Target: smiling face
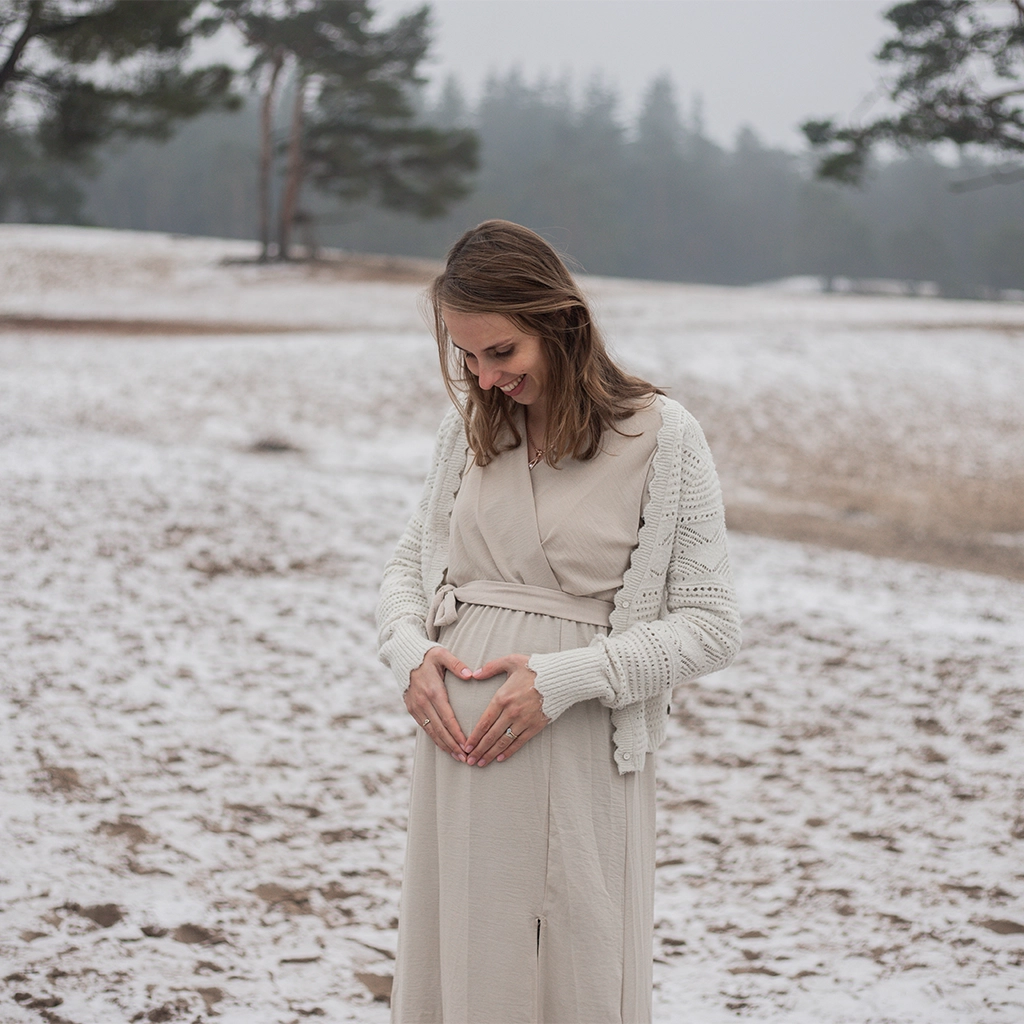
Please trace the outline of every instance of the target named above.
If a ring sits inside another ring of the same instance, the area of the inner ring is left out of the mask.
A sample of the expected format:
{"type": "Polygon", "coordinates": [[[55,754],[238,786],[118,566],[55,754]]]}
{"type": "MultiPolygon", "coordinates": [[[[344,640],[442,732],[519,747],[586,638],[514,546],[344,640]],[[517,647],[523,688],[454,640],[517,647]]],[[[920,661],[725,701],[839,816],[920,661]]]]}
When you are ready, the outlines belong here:
{"type": "Polygon", "coordinates": [[[548,363],[543,344],[539,337],[524,333],[510,320],[498,314],[464,313],[442,307],[443,320],[453,344],[463,353],[467,369],[476,378],[481,389],[485,391],[495,387],[519,404],[526,406],[547,402],[548,363]]]}

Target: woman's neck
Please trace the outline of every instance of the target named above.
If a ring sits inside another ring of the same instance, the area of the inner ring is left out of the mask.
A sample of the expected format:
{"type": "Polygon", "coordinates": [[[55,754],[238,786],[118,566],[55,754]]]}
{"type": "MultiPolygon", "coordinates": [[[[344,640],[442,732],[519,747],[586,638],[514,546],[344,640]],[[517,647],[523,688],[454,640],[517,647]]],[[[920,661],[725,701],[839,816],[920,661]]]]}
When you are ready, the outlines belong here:
{"type": "Polygon", "coordinates": [[[543,447],[545,441],[547,418],[547,409],[536,405],[525,406],[525,421],[528,432],[531,438],[536,445],[543,447]]]}

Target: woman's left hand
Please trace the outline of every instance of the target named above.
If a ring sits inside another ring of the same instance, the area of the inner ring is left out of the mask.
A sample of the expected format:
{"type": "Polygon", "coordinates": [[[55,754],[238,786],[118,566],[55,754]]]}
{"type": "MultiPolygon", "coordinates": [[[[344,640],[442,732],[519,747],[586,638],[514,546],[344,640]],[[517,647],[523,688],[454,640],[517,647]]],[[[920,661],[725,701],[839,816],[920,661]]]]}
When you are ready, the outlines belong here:
{"type": "Polygon", "coordinates": [[[509,676],[494,695],[466,742],[464,749],[469,756],[466,763],[483,767],[492,760],[505,761],[551,721],[542,711],[543,698],[533,685],[537,674],[527,666],[528,656],[515,654],[496,659],[473,672],[473,679],[482,680],[504,672],[509,676]]]}

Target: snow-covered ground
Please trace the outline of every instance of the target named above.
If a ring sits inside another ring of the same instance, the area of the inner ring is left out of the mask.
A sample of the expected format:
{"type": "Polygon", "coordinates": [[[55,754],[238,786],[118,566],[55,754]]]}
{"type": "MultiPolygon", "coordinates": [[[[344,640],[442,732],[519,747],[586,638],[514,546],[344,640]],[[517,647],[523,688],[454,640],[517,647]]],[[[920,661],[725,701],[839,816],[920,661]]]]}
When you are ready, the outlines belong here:
{"type": "MultiPolygon", "coordinates": [[[[385,1022],[389,1011],[370,994],[391,973],[413,725],[375,654],[372,613],[380,567],[416,499],[443,397],[412,282],[217,263],[250,250],[232,243],[62,229],[0,228],[0,456],[0,679],[0,1021],[105,1024],[122,1021],[385,1022]],[[132,320],[137,326],[75,333],[12,318],[132,320]],[[281,329],[281,334],[222,333],[230,322],[281,329]]],[[[1024,1019],[1024,585],[1012,580],[733,532],[731,547],[746,623],[746,646],[732,668],[677,692],[669,740],[660,755],[655,1017],[660,1023],[747,1020],[793,1024],[1016,1024],[1024,1019]]],[[[861,429],[903,466],[960,479],[1024,478],[1020,447],[1024,369],[1019,305],[817,296],[592,280],[607,333],[624,359],[697,407],[737,502],[781,501],[802,450],[811,477],[861,429]]],[[[1010,520],[1002,544],[1015,552],[1023,527],[1010,520]]],[[[850,513],[868,531],[878,509],[850,513]]]]}
{"type": "MultiPolygon", "coordinates": [[[[591,279],[588,283],[613,346],[628,363],[671,391],[698,415],[717,455],[732,525],[752,532],[1008,575],[1024,581],[1024,316],[1024,304],[802,294],[769,288],[733,289],[591,279]]],[[[422,261],[358,258],[319,267],[266,267],[238,262],[254,252],[251,243],[90,230],[0,226],[0,327],[61,328],[63,319],[91,319],[98,329],[122,336],[186,335],[204,327],[212,335],[226,332],[343,332],[352,345],[390,332],[423,334],[416,300],[429,266],[422,261]]],[[[424,414],[402,410],[425,424],[440,408],[404,386],[398,373],[396,404],[418,404],[424,414]]],[[[431,381],[435,374],[430,353],[415,349],[431,381]]],[[[210,410],[198,412],[209,429],[210,410]]]]}

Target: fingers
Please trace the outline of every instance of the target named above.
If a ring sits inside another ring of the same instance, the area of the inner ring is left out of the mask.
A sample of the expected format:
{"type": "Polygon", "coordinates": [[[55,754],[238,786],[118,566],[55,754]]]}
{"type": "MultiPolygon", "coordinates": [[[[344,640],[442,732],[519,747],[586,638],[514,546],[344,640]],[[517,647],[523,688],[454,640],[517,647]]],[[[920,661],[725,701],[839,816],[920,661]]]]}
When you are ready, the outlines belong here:
{"type": "Polygon", "coordinates": [[[446,700],[439,706],[434,706],[433,710],[434,714],[429,716],[429,721],[424,730],[437,746],[458,760],[465,762],[467,757],[462,748],[464,738],[461,730],[446,700]]]}
{"type": "Polygon", "coordinates": [[[496,659],[473,671],[447,649],[437,646],[428,651],[421,666],[412,672],[406,696],[407,709],[435,744],[463,763],[484,767],[493,760],[505,761],[544,728],[549,720],[542,710],[542,698],[533,685],[536,675],[528,666],[528,656],[515,654],[496,659]],[[508,677],[494,695],[467,739],[451,707],[445,682],[446,670],[463,679],[483,680],[504,673],[508,677]]]}
{"type": "MultiPolygon", "coordinates": [[[[502,714],[503,706],[499,699],[500,690],[491,700],[473,729],[466,741],[465,750],[472,755],[469,763],[472,763],[480,758],[481,752],[477,749],[485,737],[495,725],[502,714]]],[[[510,722],[512,717],[506,714],[506,719],[510,722]]]]}
{"type": "Polygon", "coordinates": [[[487,679],[503,672],[508,672],[511,666],[510,663],[512,659],[506,656],[487,663],[471,673],[472,677],[477,680],[487,679]]]}
{"type": "Polygon", "coordinates": [[[434,696],[433,705],[438,721],[452,741],[453,746],[449,747],[449,751],[459,756],[461,760],[465,760],[463,746],[466,742],[466,738],[459,724],[448,699],[447,690],[442,686],[441,692],[434,696]]]}
{"type": "MultiPolygon", "coordinates": [[[[475,678],[504,671],[508,673],[506,681],[499,687],[473,729],[464,748],[470,756],[470,763],[489,760],[502,751],[491,751],[495,741],[513,722],[518,723],[512,730],[517,734],[533,729],[532,736],[548,723],[542,712],[542,699],[533,685],[537,675],[528,667],[528,658],[523,655],[510,655],[493,661],[474,672],[475,678]]],[[[513,742],[512,737],[505,738],[513,742]]]]}
{"type": "Polygon", "coordinates": [[[549,721],[541,709],[539,700],[535,703],[510,698],[499,691],[485,710],[470,736],[465,748],[469,756],[466,764],[482,767],[494,760],[503,761],[514,754],[527,742],[545,728],[549,721]]]}
{"type": "Polygon", "coordinates": [[[474,676],[473,671],[453,654],[442,648],[437,648],[438,654],[434,656],[438,662],[447,670],[464,679],[468,679],[474,676]]]}
{"type": "MultiPolygon", "coordinates": [[[[502,712],[504,704],[501,698],[503,690],[499,689],[490,702],[473,729],[465,744],[465,748],[468,753],[474,752],[489,729],[495,724],[502,712]]],[[[503,663],[506,659],[498,659],[487,664],[473,672],[474,679],[479,680],[489,678],[502,672],[507,672],[507,667],[503,663]]],[[[474,758],[469,762],[474,764],[474,758]]]]}
{"type": "Polygon", "coordinates": [[[498,762],[503,762],[517,752],[530,739],[541,730],[538,728],[525,731],[517,735],[514,740],[508,739],[508,743],[494,759],[498,762]]]}
{"type": "Polygon", "coordinates": [[[524,731],[518,732],[517,726],[503,714],[487,731],[466,762],[471,765],[475,763],[481,768],[493,760],[504,761],[518,750],[531,738],[539,732],[541,728],[518,726],[524,731]],[[510,728],[513,735],[509,735],[510,728]]]}
{"type": "Polygon", "coordinates": [[[453,654],[442,648],[436,656],[441,667],[440,678],[441,682],[438,691],[432,695],[432,703],[441,723],[454,741],[456,750],[450,751],[465,760],[462,747],[466,743],[466,738],[451,707],[446,688],[443,681],[445,669],[464,679],[472,678],[472,670],[453,654]]]}
{"type": "Polygon", "coordinates": [[[407,708],[417,723],[438,747],[465,763],[466,756],[462,749],[462,733],[446,700],[436,697],[434,702],[426,702],[419,700],[412,702],[407,701],[407,708]]]}
{"type": "Polygon", "coordinates": [[[473,674],[468,667],[444,648],[437,647],[429,650],[422,665],[411,673],[409,687],[406,692],[405,701],[408,711],[436,745],[463,763],[467,760],[462,745],[467,741],[451,707],[444,680],[445,670],[451,671],[464,678],[468,678],[473,674]]]}

